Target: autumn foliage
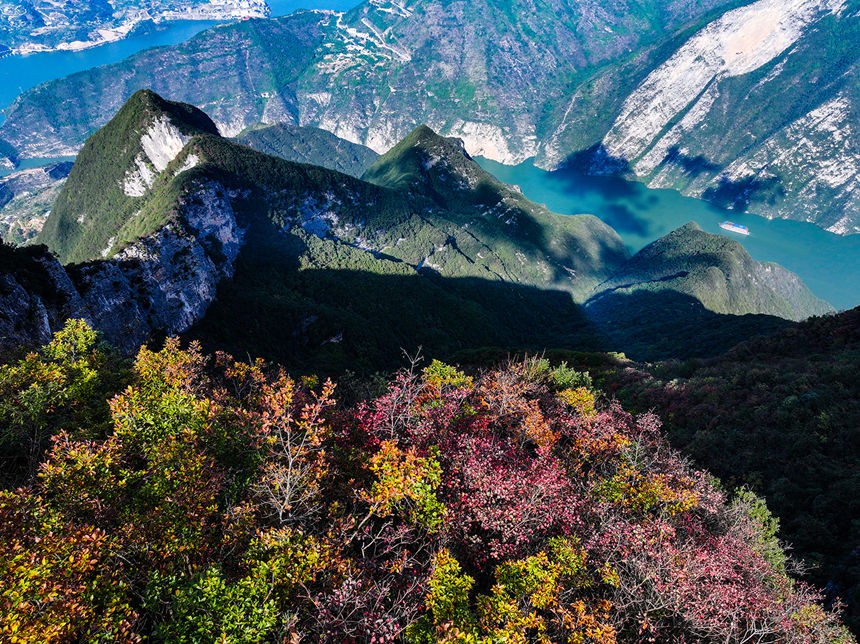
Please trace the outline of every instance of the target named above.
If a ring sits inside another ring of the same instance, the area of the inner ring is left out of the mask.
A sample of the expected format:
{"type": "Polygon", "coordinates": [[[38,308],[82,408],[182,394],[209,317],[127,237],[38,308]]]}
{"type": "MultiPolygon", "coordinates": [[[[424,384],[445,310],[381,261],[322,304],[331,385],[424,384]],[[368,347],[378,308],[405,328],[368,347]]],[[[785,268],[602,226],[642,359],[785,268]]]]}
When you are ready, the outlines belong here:
{"type": "Polygon", "coordinates": [[[349,408],[338,405],[335,384],[295,379],[261,362],[244,364],[222,354],[208,360],[197,347],[168,340],[159,352],[144,347],[126,373],[102,354],[95,338],[76,322],[43,351],[5,369],[2,386],[11,393],[2,407],[6,455],[20,464],[15,485],[0,493],[0,640],[12,642],[460,642],[473,644],[551,642],[853,642],[813,590],[790,578],[790,562],[775,541],[764,503],[746,491],[730,502],[705,473],[693,469],[664,443],[656,416],[633,417],[567,373],[558,374],[533,359],[470,376],[440,362],[398,373],[382,395],[349,408]],[[68,380],[73,390],[63,399],[26,394],[68,380]],[[66,363],[57,365],[57,350],[64,342],[66,363]]]}

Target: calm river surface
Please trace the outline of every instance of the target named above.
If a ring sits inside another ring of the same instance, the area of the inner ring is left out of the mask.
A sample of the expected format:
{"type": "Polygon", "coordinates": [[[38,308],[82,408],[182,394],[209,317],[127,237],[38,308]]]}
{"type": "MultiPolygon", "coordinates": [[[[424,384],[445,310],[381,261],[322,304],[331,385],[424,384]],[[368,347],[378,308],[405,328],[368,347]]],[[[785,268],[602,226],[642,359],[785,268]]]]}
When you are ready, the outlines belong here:
{"type": "MultiPolygon", "coordinates": [[[[98,66],[117,62],[145,49],[179,43],[216,24],[214,21],[173,21],[141,28],[126,39],[76,52],[62,51],[31,54],[26,56],[12,56],[0,59],[0,108],[8,107],[20,93],[39,84],[98,66]]],[[[345,11],[359,4],[359,0],[270,0],[271,16],[286,15],[300,9],[325,9],[345,11]]],[[[0,123],[4,119],[0,113],[0,123]]]]}
{"type": "Polygon", "coordinates": [[[479,158],[479,165],[502,181],[519,186],[528,198],[562,214],[590,213],[597,216],[616,230],[632,252],[690,221],[695,221],[706,231],[725,235],[740,242],[756,260],[776,262],[796,273],[815,294],[828,301],[837,309],[845,309],[860,305],[860,235],[842,236],[830,233],[812,224],[781,220],[771,220],[751,214],[745,214],[720,208],[702,200],[682,196],[673,190],[651,189],[642,184],[618,178],[586,176],[573,170],[544,171],[527,162],[514,167],[479,158]],[[717,225],[725,219],[748,226],[751,234],[744,236],[725,231],[717,225]]]}

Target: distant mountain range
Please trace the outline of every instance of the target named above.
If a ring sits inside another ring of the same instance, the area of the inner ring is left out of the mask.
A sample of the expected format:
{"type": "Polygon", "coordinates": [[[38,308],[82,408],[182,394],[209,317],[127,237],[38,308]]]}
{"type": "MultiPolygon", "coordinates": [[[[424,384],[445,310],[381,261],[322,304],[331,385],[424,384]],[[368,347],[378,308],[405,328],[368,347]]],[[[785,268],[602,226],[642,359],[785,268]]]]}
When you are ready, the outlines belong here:
{"type": "Polygon", "coordinates": [[[266,0],[223,0],[219,2],[204,0],[146,0],[142,1],[116,0],[104,0],[97,2],[87,2],[79,0],[67,0],[61,3],[48,0],[26,0],[22,1],[0,0],[0,49],[16,53],[26,53],[55,50],[77,50],[121,39],[142,23],[172,20],[232,20],[245,17],[264,17],[270,15],[266,0]]]}
{"type": "MultiPolygon", "coordinates": [[[[151,91],[139,91],[83,147],[38,238],[66,264],[65,268],[42,247],[5,248],[0,328],[5,344],[41,341],[66,317],[86,317],[120,347],[130,351],[153,336],[186,332],[216,347],[274,357],[288,364],[325,369],[382,367],[399,361],[401,348],[443,355],[481,346],[520,348],[612,348],[665,356],[704,355],[724,347],[728,339],[783,328],[791,321],[831,310],[784,268],[754,262],[739,244],[686,225],[631,257],[615,231],[591,215],[555,215],[494,178],[472,161],[459,139],[441,137],[422,125],[371,164],[360,179],[333,170],[270,156],[222,137],[207,115],[190,105],[166,101],[151,91]],[[636,311],[610,305],[621,297],[646,297],[651,305],[636,311]]],[[[331,137],[326,133],[289,131],[313,153],[315,138],[331,137]]],[[[280,138],[271,133],[267,143],[277,149],[280,138]]],[[[344,149],[360,155],[362,149],[344,144],[344,149]]]]}
{"type": "Polygon", "coordinates": [[[257,123],[313,125],[383,154],[421,123],[464,141],[467,152],[512,164],[534,156],[542,168],[574,163],[592,172],[623,172],[647,182],[768,216],[810,221],[839,234],[860,232],[858,108],[858,0],[723,1],[685,2],[508,1],[484,0],[462,4],[428,0],[410,2],[374,0],[344,14],[316,11],[216,28],[179,45],[142,52],[122,62],[30,89],[12,105],[0,130],[0,147],[10,159],[75,153],[95,128],[107,122],[133,92],[143,86],[206,109],[224,135],[232,136],[257,123]]]}

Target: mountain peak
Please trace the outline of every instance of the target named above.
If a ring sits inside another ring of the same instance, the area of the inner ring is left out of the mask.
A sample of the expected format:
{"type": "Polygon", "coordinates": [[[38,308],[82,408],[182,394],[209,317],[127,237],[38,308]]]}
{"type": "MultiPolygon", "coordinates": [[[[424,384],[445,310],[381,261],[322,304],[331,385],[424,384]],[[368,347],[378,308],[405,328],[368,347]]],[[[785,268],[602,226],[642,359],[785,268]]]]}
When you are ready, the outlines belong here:
{"type": "Polygon", "coordinates": [[[700,232],[704,232],[702,228],[694,221],[690,221],[670,233],[673,234],[684,234],[696,231],[700,232]]]}
{"type": "MultiPolygon", "coordinates": [[[[195,135],[218,135],[217,127],[205,113],[191,105],[167,100],[150,90],[139,90],[133,94],[113,118],[87,140],[39,237],[65,262],[80,262],[99,256],[109,256],[113,249],[114,234],[141,209],[157,180],[195,135]]],[[[179,172],[193,166],[199,160],[189,154],[179,172]]]]}
{"type": "Polygon", "coordinates": [[[444,137],[425,125],[419,125],[389,151],[378,159],[363,175],[364,180],[393,189],[419,188],[447,181],[454,175],[456,184],[465,183],[470,184],[485,173],[472,160],[465,149],[461,139],[444,137]]]}
{"type": "Polygon", "coordinates": [[[707,232],[694,222],[690,222],[644,247],[609,279],[601,285],[589,302],[606,309],[606,302],[620,295],[643,291],[652,293],[671,291],[693,297],[701,302],[705,308],[716,313],[729,315],[764,314],[797,321],[813,315],[832,312],[832,307],[826,302],[814,296],[795,274],[776,264],[756,262],[739,242],[724,236],[707,232]]]}
{"type": "Polygon", "coordinates": [[[412,131],[403,141],[417,147],[428,148],[432,149],[438,147],[457,153],[470,158],[466,151],[462,140],[455,137],[444,137],[425,124],[420,124],[412,130],[412,131]]]}
{"type": "Polygon", "coordinates": [[[150,89],[141,89],[132,94],[111,122],[117,121],[121,124],[128,125],[150,123],[162,117],[168,118],[182,133],[187,135],[201,133],[219,135],[217,127],[211,119],[200,109],[187,103],[169,101],[150,89]]]}

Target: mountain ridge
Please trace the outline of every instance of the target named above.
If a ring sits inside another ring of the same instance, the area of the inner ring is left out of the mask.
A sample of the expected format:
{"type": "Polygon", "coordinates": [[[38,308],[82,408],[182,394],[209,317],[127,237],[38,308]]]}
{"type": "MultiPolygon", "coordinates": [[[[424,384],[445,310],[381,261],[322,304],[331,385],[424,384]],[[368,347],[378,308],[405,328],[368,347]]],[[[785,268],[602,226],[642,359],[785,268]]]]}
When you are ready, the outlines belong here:
{"type": "MultiPolygon", "coordinates": [[[[595,216],[554,214],[488,174],[469,157],[461,140],[441,136],[421,125],[365,172],[364,180],[321,167],[270,156],[222,137],[201,111],[167,101],[150,92],[138,92],[107,126],[93,135],[63,187],[63,197],[47,221],[39,240],[58,250],[67,267],[47,257],[40,261],[57,274],[65,271],[66,299],[121,347],[132,347],[151,335],[183,333],[203,339],[209,347],[247,350],[293,364],[362,365],[368,369],[397,361],[400,347],[447,355],[485,342],[519,348],[608,346],[606,332],[630,317],[622,308],[605,320],[579,305],[632,261],[618,234],[595,216]],[[402,302],[410,302],[415,316],[403,320],[402,302]]],[[[785,310],[757,310],[748,299],[729,310],[708,311],[703,293],[673,285],[673,290],[654,294],[654,311],[680,298],[699,307],[697,317],[678,316],[671,323],[688,330],[703,328],[712,348],[732,329],[767,332],[786,324],[772,315],[736,315],[748,313],[778,313],[789,318],[785,310]]],[[[773,284],[740,280],[732,289],[747,287],[769,302],[787,271],[773,284]]],[[[800,308],[808,305],[801,292],[787,295],[800,308]]],[[[692,255],[706,240],[689,240],[692,255]]],[[[689,343],[678,343],[678,352],[690,351],[689,343]]],[[[34,300],[31,311],[45,308],[34,300]]]]}
{"type": "Polygon", "coordinates": [[[769,216],[808,220],[842,235],[857,231],[860,210],[854,189],[860,166],[852,115],[856,113],[856,53],[848,45],[856,34],[857,1],[830,0],[817,10],[809,0],[796,0],[785,6],[764,0],[748,3],[711,1],[685,13],[676,4],[629,7],[623,2],[601,10],[588,0],[552,7],[544,1],[528,12],[509,11],[490,2],[472,4],[466,12],[430,0],[404,5],[379,2],[362,5],[347,13],[305,12],[286,18],[218,28],[176,47],[141,53],[131,60],[32,90],[11,107],[0,135],[26,156],[68,153],[81,143],[93,123],[103,123],[133,90],[145,85],[205,108],[228,136],[260,121],[317,126],[385,153],[422,121],[443,134],[462,138],[470,152],[510,163],[533,157],[545,168],[576,161],[592,171],[621,170],[648,183],[769,216]],[[669,105],[665,114],[654,115],[659,128],[643,135],[643,150],[622,143],[643,119],[626,118],[653,105],[669,105]],[[691,85],[673,99],[658,79],[669,77],[677,64],[696,71],[679,75],[691,85]],[[712,33],[723,46],[704,66],[695,62],[703,38],[712,33]],[[201,60],[218,69],[218,90],[202,82],[201,60]],[[757,124],[744,115],[747,96],[755,98],[757,124]],[[837,150],[827,130],[839,130],[843,142],[837,150]],[[819,162],[838,152],[839,163],[833,167],[819,162]],[[805,93],[787,91],[806,82],[805,93]],[[536,34],[554,32],[553,42],[536,34]],[[645,151],[655,159],[644,163],[645,151]],[[473,27],[485,26],[484,36],[473,27]]]}

